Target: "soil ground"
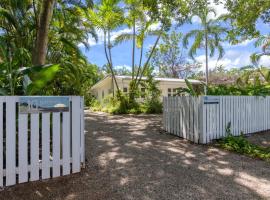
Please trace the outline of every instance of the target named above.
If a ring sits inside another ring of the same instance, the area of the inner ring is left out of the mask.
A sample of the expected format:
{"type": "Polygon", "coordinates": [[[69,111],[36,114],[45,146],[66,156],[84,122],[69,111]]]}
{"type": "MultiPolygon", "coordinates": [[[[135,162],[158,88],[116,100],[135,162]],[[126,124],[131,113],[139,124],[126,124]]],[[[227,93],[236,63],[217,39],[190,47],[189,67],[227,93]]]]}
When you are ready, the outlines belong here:
{"type": "MultiPolygon", "coordinates": [[[[80,173],[54,179],[21,184],[3,189],[0,193],[0,199],[12,200],[23,199],[27,200],[34,199],[63,199],[67,200],[90,199],[127,199],[146,200],[155,199],[159,200],[168,199],[270,199],[270,163],[219,149],[212,146],[193,144],[174,136],[164,133],[161,128],[161,116],[155,115],[129,115],[111,116],[101,113],[86,112],[86,168],[80,173]]],[[[252,136],[256,142],[261,141],[262,144],[270,144],[270,133],[263,133],[263,137],[259,133],[252,136]]]]}

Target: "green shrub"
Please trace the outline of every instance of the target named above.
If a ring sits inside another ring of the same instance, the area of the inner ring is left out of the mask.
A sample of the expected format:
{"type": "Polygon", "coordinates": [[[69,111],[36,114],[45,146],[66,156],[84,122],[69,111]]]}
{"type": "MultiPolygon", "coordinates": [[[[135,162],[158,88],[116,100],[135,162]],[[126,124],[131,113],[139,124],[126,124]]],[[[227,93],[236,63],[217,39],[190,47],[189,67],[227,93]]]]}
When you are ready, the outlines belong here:
{"type": "Polygon", "coordinates": [[[270,161],[270,149],[268,148],[263,147],[250,143],[244,136],[242,132],[240,136],[233,136],[231,133],[230,128],[228,128],[226,129],[227,133],[227,137],[224,138],[219,141],[219,145],[223,148],[227,150],[234,151],[238,153],[247,155],[252,157],[259,158],[265,160],[270,161]]]}
{"type": "Polygon", "coordinates": [[[162,103],[159,101],[146,101],[145,103],[141,105],[142,109],[143,114],[144,113],[153,114],[158,114],[162,113],[162,103]]]}

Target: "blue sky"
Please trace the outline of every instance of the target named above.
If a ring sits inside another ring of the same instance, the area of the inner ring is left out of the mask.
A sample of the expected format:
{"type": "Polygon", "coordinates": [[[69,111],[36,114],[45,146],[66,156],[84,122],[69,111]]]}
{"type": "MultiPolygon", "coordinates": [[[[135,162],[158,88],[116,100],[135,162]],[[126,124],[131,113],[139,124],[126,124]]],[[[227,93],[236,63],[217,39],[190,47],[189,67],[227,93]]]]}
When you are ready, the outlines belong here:
{"type": "MultiPolygon", "coordinates": [[[[223,46],[225,49],[225,54],[223,58],[217,62],[217,55],[209,59],[209,67],[213,68],[217,65],[222,65],[227,68],[240,67],[245,66],[250,64],[250,55],[255,52],[259,52],[260,48],[255,49],[254,45],[255,39],[251,40],[248,40],[236,45],[231,45],[225,42],[223,46]]],[[[97,32],[99,36],[99,41],[96,43],[93,38],[89,38],[90,50],[86,51],[83,47],[81,47],[84,53],[87,57],[90,63],[96,64],[101,67],[106,64],[106,60],[104,52],[103,41],[103,37],[102,32],[98,31],[97,32]]],[[[125,42],[115,47],[114,47],[112,51],[113,63],[115,67],[123,67],[121,66],[129,67],[131,64],[131,42],[125,42]]],[[[184,34],[191,30],[200,27],[200,21],[196,17],[192,19],[193,24],[185,24],[176,30],[184,34]]],[[[129,33],[132,31],[126,27],[122,27],[112,32],[112,38],[114,38],[118,35],[122,33],[129,33]]],[[[145,47],[144,51],[147,52],[151,45],[153,45],[156,37],[148,37],[145,42],[145,47]]],[[[258,21],[257,25],[257,29],[260,30],[261,34],[267,34],[266,30],[269,28],[264,24],[258,21]]],[[[205,63],[205,57],[203,51],[198,51],[196,58],[197,61],[203,64],[205,63]]],[[[263,57],[260,61],[261,65],[269,67],[270,65],[270,57],[263,57]]],[[[214,6],[218,14],[223,14],[227,11],[221,6],[214,6]]],[[[137,54],[137,60],[139,59],[137,54]]],[[[138,49],[137,53],[139,53],[138,49]]],[[[189,50],[185,50],[186,52],[189,50]]],[[[189,42],[192,43],[192,41],[189,42]]]]}

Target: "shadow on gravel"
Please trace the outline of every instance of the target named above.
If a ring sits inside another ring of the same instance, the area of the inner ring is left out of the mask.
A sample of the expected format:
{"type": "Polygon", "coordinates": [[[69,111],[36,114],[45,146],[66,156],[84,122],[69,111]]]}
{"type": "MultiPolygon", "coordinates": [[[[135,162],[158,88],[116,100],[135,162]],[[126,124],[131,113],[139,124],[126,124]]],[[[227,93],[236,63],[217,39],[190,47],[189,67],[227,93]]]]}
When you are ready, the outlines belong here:
{"type": "Polygon", "coordinates": [[[161,117],[154,115],[140,115],[136,116],[128,115],[116,116],[94,113],[86,113],[86,128],[87,132],[86,139],[86,168],[82,173],[47,181],[30,183],[20,185],[6,189],[0,193],[0,199],[255,199],[270,198],[270,167],[269,163],[242,156],[204,145],[195,145],[171,135],[166,134],[161,131],[161,117]]]}

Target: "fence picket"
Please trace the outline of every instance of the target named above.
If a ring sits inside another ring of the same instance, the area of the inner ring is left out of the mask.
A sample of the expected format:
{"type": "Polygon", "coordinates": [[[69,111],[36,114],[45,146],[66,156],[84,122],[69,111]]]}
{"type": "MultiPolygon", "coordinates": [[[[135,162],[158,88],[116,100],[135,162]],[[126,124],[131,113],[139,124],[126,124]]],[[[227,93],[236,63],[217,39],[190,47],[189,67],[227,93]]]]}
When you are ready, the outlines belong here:
{"type": "Polygon", "coordinates": [[[9,96],[11,97],[6,97],[6,186],[8,186],[16,184],[16,97],[9,96]]]}
{"type": "Polygon", "coordinates": [[[39,114],[31,114],[31,167],[30,180],[33,181],[38,180],[39,178],[39,114]]]}
{"type": "Polygon", "coordinates": [[[3,185],[3,167],[4,169],[3,162],[3,102],[5,101],[5,97],[0,97],[0,187],[4,186],[3,185]]]}
{"type": "Polygon", "coordinates": [[[63,132],[62,136],[63,154],[62,158],[63,162],[63,175],[71,174],[70,173],[70,156],[71,158],[70,151],[70,125],[69,120],[70,122],[70,116],[69,112],[64,112],[63,115],[63,119],[62,128],[63,132]]]}
{"type": "Polygon", "coordinates": [[[18,134],[19,144],[19,149],[18,153],[19,157],[19,164],[18,162],[19,170],[19,183],[27,182],[28,180],[28,155],[27,157],[28,151],[27,153],[28,147],[28,115],[26,114],[20,114],[19,117],[19,130],[18,134]]]}
{"type": "Polygon", "coordinates": [[[50,113],[42,113],[42,179],[45,179],[50,178],[50,156],[51,158],[50,151],[50,113]]]}
{"type": "Polygon", "coordinates": [[[73,96],[72,99],[72,172],[75,173],[80,171],[80,151],[77,150],[80,149],[80,137],[78,137],[78,133],[80,133],[81,132],[80,127],[80,115],[81,117],[80,111],[81,110],[77,108],[80,108],[80,97],[76,96],[73,96]]]}
{"type": "MultiPolygon", "coordinates": [[[[56,112],[58,113],[53,113],[53,147],[53,177],[57,177],[60,176],[60,113],[56,112]]],[[[77,151],[79,150],[78,148],[77,151]]]]}

